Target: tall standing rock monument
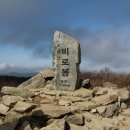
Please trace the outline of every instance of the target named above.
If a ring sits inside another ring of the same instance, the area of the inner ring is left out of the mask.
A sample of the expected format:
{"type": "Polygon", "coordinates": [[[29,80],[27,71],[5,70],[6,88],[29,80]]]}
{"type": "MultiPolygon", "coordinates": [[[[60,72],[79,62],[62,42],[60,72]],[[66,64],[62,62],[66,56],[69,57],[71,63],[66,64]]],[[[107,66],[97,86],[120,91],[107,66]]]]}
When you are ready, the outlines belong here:
{"type": "Polygon", "coordinates": [[[61,32],[57,31],[56,31],[54,35],[54,39],[53,54],[53,58],[54,76],[54,88],[61,90],[76,90],[74,89],[78,88],[79,78],[79,65],[81,61],[81,57],[80,46],[79,42],[75,39],[61,32]]]}

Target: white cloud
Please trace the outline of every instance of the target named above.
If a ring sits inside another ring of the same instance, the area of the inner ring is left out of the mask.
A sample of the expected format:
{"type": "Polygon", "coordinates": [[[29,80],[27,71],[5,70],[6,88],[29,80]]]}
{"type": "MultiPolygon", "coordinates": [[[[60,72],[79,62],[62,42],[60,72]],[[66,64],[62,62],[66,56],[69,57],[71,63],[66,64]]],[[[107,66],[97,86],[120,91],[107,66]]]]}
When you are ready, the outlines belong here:
{"type": "Polygon", "coordinates": [[[8,74],[13,73],[24,74],[22,75],[26,74],[30,74],[33,73],[31,74],[36,73],[40,71],[43,70],[43,67],[37,66],[29,66],[25,67],[19,66],[12,64],[8,64],[8,65],[5,63],[0,63],[0,74],[8,74]]]}
{"type": "Polygon", "coordinates": [[[8,66],[4,63],[1,63],[0,66],[0,70],[2,70],[6,68],[8,66]]]}
{"type": "Polygon", "coordinates": [[[125,27],[118,28],[112,27],[110,28],[108,28],[104,31],[95,32],[90,36],[92,37],[87,37],[81,40],[81,44],[82,58],[83,62],[81,66],[82,66],[83,70],[85,67],[85,70],[92,69],[100,69],[106,67],[112,68],[113,70],[118,71],[125,71],[130,72],[130,57],[129,59],[130,53],[130,37],[127,35],[130,34],[130,29],[125,27]]]}

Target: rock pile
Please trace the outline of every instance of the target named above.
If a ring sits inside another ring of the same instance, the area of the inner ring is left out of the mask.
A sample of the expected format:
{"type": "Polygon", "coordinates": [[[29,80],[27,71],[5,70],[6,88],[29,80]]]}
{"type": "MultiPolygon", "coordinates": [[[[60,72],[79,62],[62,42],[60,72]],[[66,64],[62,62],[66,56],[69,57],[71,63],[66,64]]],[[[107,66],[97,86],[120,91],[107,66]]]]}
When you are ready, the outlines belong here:
{"type": "MultiPolygon", "coordinates": [[[[109,82],[104,83],[102,87],[95,87],[92,89],[81,88],[73,92],[67,91],[54,90],[52,85],[53,75],[53,70],[45,70],[22,84],[16,88],[12,87],[8,87],[6,86],[2,88],[3,97],[1,97],[0,102],[0,130],[130,130],[130,110],[129,106],[130,98],[129,92],[126,88],[118,89],[116,84],[113,84],[109,82]]],[[[82,82],[83,86],[85,81],[82,82]]]]}

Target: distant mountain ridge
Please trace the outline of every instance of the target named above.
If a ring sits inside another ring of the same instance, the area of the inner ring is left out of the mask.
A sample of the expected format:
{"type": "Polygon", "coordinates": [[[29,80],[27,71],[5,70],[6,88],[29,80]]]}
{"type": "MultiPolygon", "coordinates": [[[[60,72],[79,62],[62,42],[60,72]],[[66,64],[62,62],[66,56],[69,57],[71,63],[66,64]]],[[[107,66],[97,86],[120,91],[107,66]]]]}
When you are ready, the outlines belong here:
{"type": "Polygon", "coordinates": [[[1,87],[5,86],[9,86],[16,87],[30,78],[31,77],[23,77],[9,76],[1,76],[0,74],[0,89],[1,91],[1,87]]]}
{"type": "Polygon", "coordinates": [[[31,77],[37,74],[36,72],[30,73],[21,73],[15,72],[12,72],[8,73],[4,73],[0,74],[2,76],[9,76],[22,77],[31,77]]]}

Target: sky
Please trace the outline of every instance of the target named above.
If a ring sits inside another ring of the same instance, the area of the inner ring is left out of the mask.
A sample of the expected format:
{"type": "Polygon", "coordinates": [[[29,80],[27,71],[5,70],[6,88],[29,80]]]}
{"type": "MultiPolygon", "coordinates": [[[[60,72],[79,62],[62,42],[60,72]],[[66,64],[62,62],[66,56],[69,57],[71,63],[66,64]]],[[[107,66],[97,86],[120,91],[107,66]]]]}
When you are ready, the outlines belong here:
{"type": "Polygon", "coordinates": [[[0,0],[0,74],[13,72],[26,73],[37,72],[43,69],[52,67],[52,57],[53,35],[56,30],[61,31],[75,38],[80,42],[81,48],[81,63],[80,67],[81,71],[99,70],[106,67],[114,71],[121,72],[130,72],[130,23],[130,0],[0,0]]]}

